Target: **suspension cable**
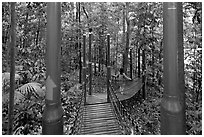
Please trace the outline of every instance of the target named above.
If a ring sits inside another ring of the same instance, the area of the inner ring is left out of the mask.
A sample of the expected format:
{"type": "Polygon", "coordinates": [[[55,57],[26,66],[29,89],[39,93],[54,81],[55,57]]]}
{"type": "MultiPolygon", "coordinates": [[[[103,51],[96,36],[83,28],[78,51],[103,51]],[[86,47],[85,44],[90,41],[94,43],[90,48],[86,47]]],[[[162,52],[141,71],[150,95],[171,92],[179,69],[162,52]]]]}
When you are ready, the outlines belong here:
{"type": "Polygon", "coordinates": [[[118,120],[124,132],[124,134],[134,134],[135,132],[135,128],[137,123],[136,121],[131,115],[118,98],[115,92],[114,91],[113,85],[111,79],[110,81],[110,99],[112,107],[113,107],[118,120]]]}
{"type": "MultiPolygon", "coordinates": [[[[77,109],[77,113],[76,111],[77,114],[75,119],[74,124],[73,126],[70,134],[73,135],[79,134],[81,129],[82,129],[83,112],[84,110],[84,102],[85,100],[84,93],[82,93],[86,91],[84,90],[82,90],[84,91],[80,94],[80,99],[76,109],[77,109]]],[[[88,79],[89,77],[90,76],[86,76],[86,82],[84,82],[82,83],[82,87],[84,87],[84,84],[88,85],[89,83],[88,79]]]]}

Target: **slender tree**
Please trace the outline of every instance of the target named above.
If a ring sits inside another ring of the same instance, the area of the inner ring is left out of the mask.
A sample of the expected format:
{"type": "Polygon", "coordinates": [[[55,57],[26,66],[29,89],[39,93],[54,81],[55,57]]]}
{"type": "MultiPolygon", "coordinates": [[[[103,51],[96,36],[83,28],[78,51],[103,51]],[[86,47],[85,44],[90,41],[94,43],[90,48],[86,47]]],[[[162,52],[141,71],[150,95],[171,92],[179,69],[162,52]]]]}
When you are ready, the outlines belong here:
{"type": "Polygon", "coordinates": [[[130,21],[128,17],[129,6],[129,2],[126,2],[125,15],[126,24],[127,24],[126,38],[124,54],[124,71],[127,72],[128,60],[129,45],[130,43],[130,21]]]}
{"type": "Polygon", "coordinates": [[[146,76],[146,64],[145,51],[145,46],[142,51],[142,73],[143,73],[142,77],[143,89],[142,87],[143,93],[142,92],[143,96],[143,99],[147,98],[146,97],[146,90],[145,92],[146,88],[146,82],[145,84],[146,76]]]}
{"type": "Polygon", "coordinates": [[[15,83],[15,52],[16,38],[16,34],[15,30],[16,26],[15,9],[15,3],[13,2],[10,3],[11,15],[11,30],[10,35],[11,33],[10,50],[10,88],[9,101],[9,105],[8,122],[8,133],[9,135],[13,134],[13,117],[14,113],[13,115],[14,103],[14,99],[15,83]]]}
{"type": "Polygon", "coordinates": [[[83,81],[84,83],[83,82],[84,86],[84,106],[86,103],[86,36],[84,33],[83,38],[83,81]]]}
{"type": "Polygon", "coordinates": [[[81,6],[80,2],[78,2],[77,7],[77,11],[78,15],[77,13],[78,17],[77,16],[78,20],[78,32],[77,30],[78,34],[77,32],[78,37],[77,42],[78,40],[77,44],[78,42],[79,50],[79,83],[83,82],[82,81],[82,66],[81,55],[82,57],[81,52],[81,6]]]}
{"type": "Polygon", "coordinates": [[[140,79],[140,47],[138,47],[138,63],[137,61],[138,65],[138,76],[140,79]]]}
{"type": "MultiPolygon", "coordinates": [[[[122,47],[126,48],[124,47],[126,47],[125,44],[126,46],[125,40],[126,42],[125,38],[126,34],[125,33],[125,18],[126,20],[125,13],[125,4],[123,4],[122,15],[123,19],[122,17],[122,24],[123,28],[122,31],[123,29],[122,40],[122,47]]],[[[122,67],[125,68],[125,49],[123,53],[122,67]]],[[[126,70],[125,71],[126,73],[126,70]]]]}
{"type": "Polygon", "coordinates": [[[132,62],[133,64],[132,59],[132,49],[130,49],[130,77],[132,80],[133,76],[133,65],[132,62]]]}
{"type": "Polygon", "coordinates": [[[29,14],[31,5],[31,2],[29,2],[26,7],[26,15],[24,25],[25,25],[24,32],[23,44],[23,48],[26,48],[28,44],[28,34],[29,30],[28,23],[29,14]]]}

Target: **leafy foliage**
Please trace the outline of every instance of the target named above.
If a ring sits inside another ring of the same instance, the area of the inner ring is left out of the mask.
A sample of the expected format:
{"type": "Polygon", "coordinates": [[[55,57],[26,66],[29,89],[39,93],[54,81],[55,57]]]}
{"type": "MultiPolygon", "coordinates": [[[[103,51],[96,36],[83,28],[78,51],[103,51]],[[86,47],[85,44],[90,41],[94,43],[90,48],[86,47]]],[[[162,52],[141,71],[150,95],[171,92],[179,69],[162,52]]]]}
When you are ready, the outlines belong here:
{"type": "MultiPolygon", "coordinates": [[[[91,28],[93,35],[93,47],[92,52],[94,52],[92,58],[97,64],[97,71],[93,84],[93,89],[98,92],[103,92],[105,89],[105,80],[97,75],[106,74],[106,69],[104,69],[106,64],[106,35],[108,32],[111,36],[111,59],[112,67],[116,70],[121,67],[122,55],[127,44],[123,39],[123,28],[125,28],[125,35],[129,34],[129,47],[133,52],[133,66],[134,76],[137,76],[138,66],[138,49],[145,49],[146,55],[146,67],[148,91],[148,98],[140,104],[132,104],[132,110],[130,107],[132,114],[138,121],[138,130],[137,134],[160,134],[159,107],[160,102],[163,92],[163,36],[162,3],[152,2],[145,3],[143,2],[129,2],[128,4],[123,2],[101,2],[81,3],[80,15],[80,23],[76,22],[79,20],[76,16],[76,11],[77,4],[73,2],[62,2],[61,23],[62,36],[61,53],[61,82],[62,104],[64,112],[66,134],[69,134],[74,120],[76,119],[76,111],[81,90],[77,85],[78,81],[78,75],[80,52],[79,46],[82,41],[81,34],[88,34],[88,30],[91,28]],[[123,25],[123,12],[124,8],[126,12],[126,21],[123,25]],[[127,22],[130,26],[130,33],[127,33],[127,22]],[[77,42],[78,37],[80,42],[77,42]]],[[[46,71],[45,62],[46,34],[46,3],[40,2],[18,2],[16,6],[16,53],[15,57],[16,71],[15,78],[16,82],[14,120],[14,134],[40,134],[42,129],[41,124],[42,112],[44,105],[44,100],[46,71]]],[[[185,71],[186,101],[186,106],[187,134],[202,134],[202,119],[201,115],[202,101],[202,9],[202,3],[198,2],[185,2],[183,5],[183,26],[185,71]]],[[[9,47],[10,35],[10,8],[8,2],[2,2],[2,73],[2,94],[3,98],[2,103],[2,134],[6,134],[8,118],[7,116],[8,112],[9,81],[10,75],[9,47]]],[[[86,46],[86,51],[88,51],[88,46],[86,46]]],[[[88,39],[86,44],[88,45],[88,39]]]]}

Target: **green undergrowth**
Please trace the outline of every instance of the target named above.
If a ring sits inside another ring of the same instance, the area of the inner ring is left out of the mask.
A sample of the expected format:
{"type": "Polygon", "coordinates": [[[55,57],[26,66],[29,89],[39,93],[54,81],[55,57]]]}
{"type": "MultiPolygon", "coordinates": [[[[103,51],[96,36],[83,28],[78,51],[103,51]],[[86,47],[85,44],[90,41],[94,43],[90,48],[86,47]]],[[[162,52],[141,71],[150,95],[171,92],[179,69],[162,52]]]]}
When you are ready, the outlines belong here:
{"type": "MultiPolygon", "coordinates": [[[[18,135],[38,135],[42,134],[42,116],[45,105],[45,101],[44,97],[40,98],[36,98],[34,97],[28,98],[24,97],[14,105],[14,115],[13,130],[13,134],[18,135]]],[[[76,117],[77,106],[79,101],[79,98],[82,92],[80,88],[80,84],[78,84],[78,71],[74,71],[71,73],[63,73],[61,76],[61,99],[62,107],[64,111],[63,119],[64,121],[64,134],[68,134],[72,125],[76,117]]],[[[6,101],[2,103],[2,133],[3,135],[7,134],[8,120],[8,101],[6,101]]],[[[45,88],[44,91],[45,93],[45,88]]]]}
{"type": "Polygon", "coordinates": [[[155,90],[152,90],[152,88],[148,86],[147,87],[147,98],[144,100],[143,100],[141,95],[137,94],[130,99],[127,100],[122,102],[125,107],[132,117],[136,121],[135,130],[135,134],[138,135],[156,135],[160,134],[160,103],[161,99],[159,99],[158,95],[155,90]]]}
{"type": "Polygon", "coordinates": [[[92,86],[94,94],[95,93],[103,93],[107,91],[107,88],[106,83],[107,85],[106,77],[102,76],[93,76],[93,80],[91,81],[93,81],[92,86]]]}
{"type": "MultiPolygon", "coordinates": [[[[160,105],[162,97],[163,92],[163,88],[160,86],[149,85],[147,87],[147,97],[145,100],[137,101],[128,100],[125,102],[123,102],[124,105],[129,112],[136,121],[137,123],[135,129],[136,129],[136,133],[134,134],[141,135],[157,135],[161,134],[160,127],[161,126],[160,121],[160,105]]],[[[196,102],[191,99],[191,93],[190,89],[187,88],[185,94],[186,92],[186,134],[189,135],[201,135],[202,133],[202,102],[196,102]]],[[[140,100],[138,97],[136,100],[140,100]]]]}
{"type": "MultiPolygon", "coordinates": [[[[156,135],[160,134],[160,105],[162,97],[163,92],[163,88],[160,86],[156,86],[152,84],[147,84],[147,96],[145,100],[141,99],[143,97],[137,95],[132,98],[122,102],[125,107],[129,112],[136,122],[135,130],[136,130],[135,134],[140,135],[156,135]]],[[[14,123],[13,121],[15,135],[38,135],[42,134],[42,116],[45,105],[44,98],[22,98],[24,99],[15,104],[14,109],[14,123]]],[[[74,122],[77,118],[77,114],[79,103],[80,98],[82,94],[81,86],[78,81],[78,71],[74,71],[71,73],[66,73],[62,74],[61,79],[61,97],[62,107],[64,111],[63,119],[64,121],[64,134],[70,134],[74,125],[74,122]]],[[[197,101],[192,100],[191,89],[186,88],[186,134],[191,135],[202,135],[202,100],[197,101]]],[[[93,79],[93,91],[99,93],[106,92],[106,78],[94,76],[93,79]]],[[[3,135],[7,134],[8,118],[8,102],[2,102],[2,133],[3,135]]]]}

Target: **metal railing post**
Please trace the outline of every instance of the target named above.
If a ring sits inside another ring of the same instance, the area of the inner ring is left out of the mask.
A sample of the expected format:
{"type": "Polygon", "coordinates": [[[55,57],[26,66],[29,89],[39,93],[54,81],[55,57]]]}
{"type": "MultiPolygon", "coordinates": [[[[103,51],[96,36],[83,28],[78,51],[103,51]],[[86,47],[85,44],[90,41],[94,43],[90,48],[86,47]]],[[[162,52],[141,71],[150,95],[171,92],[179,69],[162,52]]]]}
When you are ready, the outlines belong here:
{"type": "Polygon", "coordinates": [[[92,34],[93,33],[89,32],[89,57],[88,55],[89,59],[89,63],[88,61],[89,69],[89,95],[92,95],[92,59],[91,58],[92,54],[91,53],[92,41],[91,36],[92,38],[92,34]]]}
{"type": "Polygon", "coordinates": [[[110,102],[110,81],[111,73],[110,58],[110,34],[107,34],[107,102],[110,102]]]}

